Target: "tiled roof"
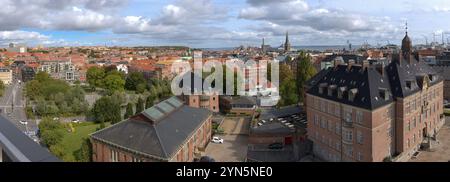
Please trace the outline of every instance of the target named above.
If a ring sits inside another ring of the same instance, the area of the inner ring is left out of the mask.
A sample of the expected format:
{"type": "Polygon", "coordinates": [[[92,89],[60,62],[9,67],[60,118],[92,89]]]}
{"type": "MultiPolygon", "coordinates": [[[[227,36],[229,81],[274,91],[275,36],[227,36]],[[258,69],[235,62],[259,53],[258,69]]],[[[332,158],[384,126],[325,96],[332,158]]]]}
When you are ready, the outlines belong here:
{"type": "Polygon", "coordinates": [[[178,98],[173,97],[160,103],[146,110],[139,115],[105,129],[97,132],[91,135],[93,139],[102,141],[121,147],[148,155],[164,160],[170,160],[193,133],[211,116],[211,112],[205,109],[199,108],[195,108],[184,105],[178,98]]]}

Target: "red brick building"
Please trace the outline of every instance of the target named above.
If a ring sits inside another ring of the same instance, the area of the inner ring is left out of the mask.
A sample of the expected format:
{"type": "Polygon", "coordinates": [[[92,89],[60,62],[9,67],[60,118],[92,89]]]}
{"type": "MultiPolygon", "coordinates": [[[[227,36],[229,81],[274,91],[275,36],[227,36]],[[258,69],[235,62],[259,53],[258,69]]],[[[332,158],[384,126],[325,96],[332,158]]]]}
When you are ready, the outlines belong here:
{"type": "Polygon", "coordinates": [[[387,160],[400,161],[407,161],[423,145],[430,145],[430,140],[444,124],[443,109],[443,82],[442,77],[425,63],[417,60],[412,54],[411,39],[406,35],[402,44],[402,51],[398,56],[394,56],[389,65],[337,65],[322,71],[309,81],[309,89],[306,94],[306,107],[308,122],[308,138],[313,141],[313,151],[315,156],[327,161],[347,161],[378,162],[387,160]]]}
{"type": "Polygon", "coordinates": [[[176,97],[172,97],[127,120],[114,125],[110,127],[91,134],[91,139],[93,150],[93,162],[190,162],[199,157],[199,151],[203,151],[211,138],[211,112],[205,109],[189,107],[185,105],[176,97]]]}

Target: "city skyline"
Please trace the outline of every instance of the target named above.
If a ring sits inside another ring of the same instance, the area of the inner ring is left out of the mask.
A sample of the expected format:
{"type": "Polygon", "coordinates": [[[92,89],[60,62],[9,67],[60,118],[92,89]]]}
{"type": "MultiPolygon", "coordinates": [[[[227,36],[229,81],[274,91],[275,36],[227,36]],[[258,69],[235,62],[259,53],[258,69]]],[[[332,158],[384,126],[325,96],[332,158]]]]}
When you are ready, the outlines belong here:
{"type": "Polygon", "coordinates": [[[96,45],[119,46],[142,46],[175,45],[203,48],[235,47],[241,45],[259,46],[264,37],[267,45],[280,46],[284,41],[285,32],[289,31],[291,44],[295,46],[316,45],[344,45],[348,41],[357,46],[367,41],[370,44],[400,44],[399,40],[404,34],[404,24],[408,20],[411,39],[418,44],[435,41],[441,42],[443,32],[445,43],[450,27],[439,21],[450,16],[450,2],[442,0],[408,2],[404,1],[372,1],[340,0],[333,1],[313,0],[283,0],[279,1],[261,0],[233,0],[229,1],[219,0],[171,0],[167,1],[147,0],[130,0],[126,1],[112,0],[83,0],[79,1],[67,0],[12,1],[8,0],[0,0],[5,8],[0,14],[0,46],[4,47],[11,42],[25,43],[29,45],[58,46],[85,46],[96,45]]]}

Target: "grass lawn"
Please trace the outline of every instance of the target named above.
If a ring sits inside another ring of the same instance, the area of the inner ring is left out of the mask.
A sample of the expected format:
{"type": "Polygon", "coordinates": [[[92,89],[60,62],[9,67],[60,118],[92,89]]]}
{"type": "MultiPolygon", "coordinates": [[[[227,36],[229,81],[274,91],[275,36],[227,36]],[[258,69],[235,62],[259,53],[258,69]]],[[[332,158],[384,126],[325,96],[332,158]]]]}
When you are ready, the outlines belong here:
{"type": "MultiPolygon", "coordinates": [[[[72,162],[76,161],[74,156],[74,152],[80,149],[83,140],[88,138],[91,133],[95,132],[97,128],[99,128],[100,124],[88,123],[83,123],[79,124],[74,124],[75,132],[69,132],[67,127],[63,129],[64,135],[62,142],[58,145],[61,145],[64,150],[64,155],[63,160],[67,162],[72,162]]],[[[106,124],[107,127],[110,124],[106,124]]]]}

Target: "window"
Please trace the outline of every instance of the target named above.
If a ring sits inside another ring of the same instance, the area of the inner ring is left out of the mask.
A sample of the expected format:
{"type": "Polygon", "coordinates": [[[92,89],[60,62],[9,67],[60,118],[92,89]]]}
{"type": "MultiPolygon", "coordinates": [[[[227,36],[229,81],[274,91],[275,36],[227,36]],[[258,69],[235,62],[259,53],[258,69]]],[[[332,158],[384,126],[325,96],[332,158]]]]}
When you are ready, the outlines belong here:
{"type": "Polygon", "coordinates": [[[321,128],[326,129],[327,127],[327,120],[326,122],[325,118],[322,117],[321,120],[321,128]]]}
{"type": "Polygon", "coordinates": [[[328,106],[328,111],[326,111],[330,114],[333,114],[333,107],[332,109],[333,104],[329,103],[328,106]]]}
{"type": "Polygon", "coordinates": [[[353,122],[352,121],[352,109],[350,108],[344,108],[344,120],[349,123],[353,122]]]}
{"type": "Polygon", "coordinates": [[[413,137],[413,143],[416,143],[416,134],[414,134],[413,137]]]}
{"type": "Polygon", "coordinates": [[[363,154],[360,152],[358,152],[358,157],[357,155],[358,161],[363,161],[363,154]]]}
{"type": "Polygon", "coordinates": [[[411,129],[411,123],[412,122],[408,121],[406,127],[407,131],[410,131],[411,129]]]}
{"type": "Polygon", "coordinates": [[[328,120],[328,129],[330,132],[334,132],[333,131],[334,128],[331,120],[328,120]]]}
{"type": "Polygon", "coordinates": [[[134,157],[132,157],[132,162],[142,162],[142,160],[138,158],[134,157]]]}
{"type": "Polygon", "coordinates": [[[352,157],[353,157],[353,147],[351,146],[346,146],[344,151],[347,156],[352,157]]]}
{"type": "Polygon", "coordinates": [[[189,156],[188,145],[186,144],[183,148],[183,161],[189,161],[189,156]]]}
{"type": "Polygon", "coordinates": [[[314,123],[317,127],[319,124],[319,118],[317,114],[315,114],[314,117],[314,123]]]}
{"type": "Polygon", "coordinates": [[[340,151],[341,145],[341,143],[339,142],[340,141],[336,142],[336,146],[335,144],[336,150],[340,151]]]}
{"type": "Polygon", "coordinates": [[[316,140],[320,140],[319,135],[318,131],[317,133],[316,131],[315,136],[316,140]]]}
{"type": "Polygon", "coordinates": [[[314,99],[314,105],[315,109],[319,109],[319,100],[315,98],[314,99]]]}
{"type": "Polygon", "coordinates": [[[333,146],[333,142],[332,138],[329,138],[329,143],[328,143],[330,148],[334,147],[333,146]]]}
{"type": "Polygon", "coordinates": [[[410,139],[407,139],[407,148],[410,148],[410,139]]]}
{"type": "Polygon", "coordinates": [[[353,141],[353,131],[349,130],[343,130],[344,138],[344,140],[349,141],[353,141]]]}
{"type": "Polygon", "coordinates": [[[415,117],[411,118],[413,119],[412,126],[412,128],[415,128],[416,126],[416,118],[415,117]]]}
{"type": "Polygon", "coordinates": [[[114,150],[110,150],[111,154],[111,156],[110,161],[113,162],[119,162],[119,153],[118,152],[114,150]]]}
{"type": "Polygon", "coordinates": [[[326,101],[322,101],[321,99],[320,104],[320,109],[322,112],[326,112],[326,101]]]}
{"type": "Polygon", "coordinates": [[[360,131],[357,131],[357,143],[359,144],[363,144],[363,139],[364,141],[363,135],[364,134],[360,131]]]}
{"type": "Polygon", "coordinates": [[[340,135],[341,133],[341,127],[339,123],[336,123],[336,131],[335,131],[337,135],[340,135]]]}
{"type": "Polygon", "coordinates": [[[357,111],[356,114],[356,122],[362,124],[363,120],[363,112],[361,111],[357,111]]]}
{"type": "Polygon", "coordinates": [[[388,127],[388,136],[391,137],[393,136],[393,127],[388,127]]]}
{"type": "Polygon", "coordinates": [[[335,105],[335,116],[340,116],[340,110],[339,105],[335,105]]]}
{"type": "Polygon", "coordinates": [[[416,107],[416,101],[414,99],[411,103],[412,105],[412,109],[414,110],[418,109],[416,107]]]}
{"type": "Polygon", "coordinates": [[[409,114],[410,112],[410,103],[408,102],[406,102],[405,111],[406,114],[409,114]]]}
{"type": "Polygon", "coordinates": [[[327,140],[326,142],[326,138],[323,134],[322,136],[322,143],[325,144],[326,144],[327,140]]]}

